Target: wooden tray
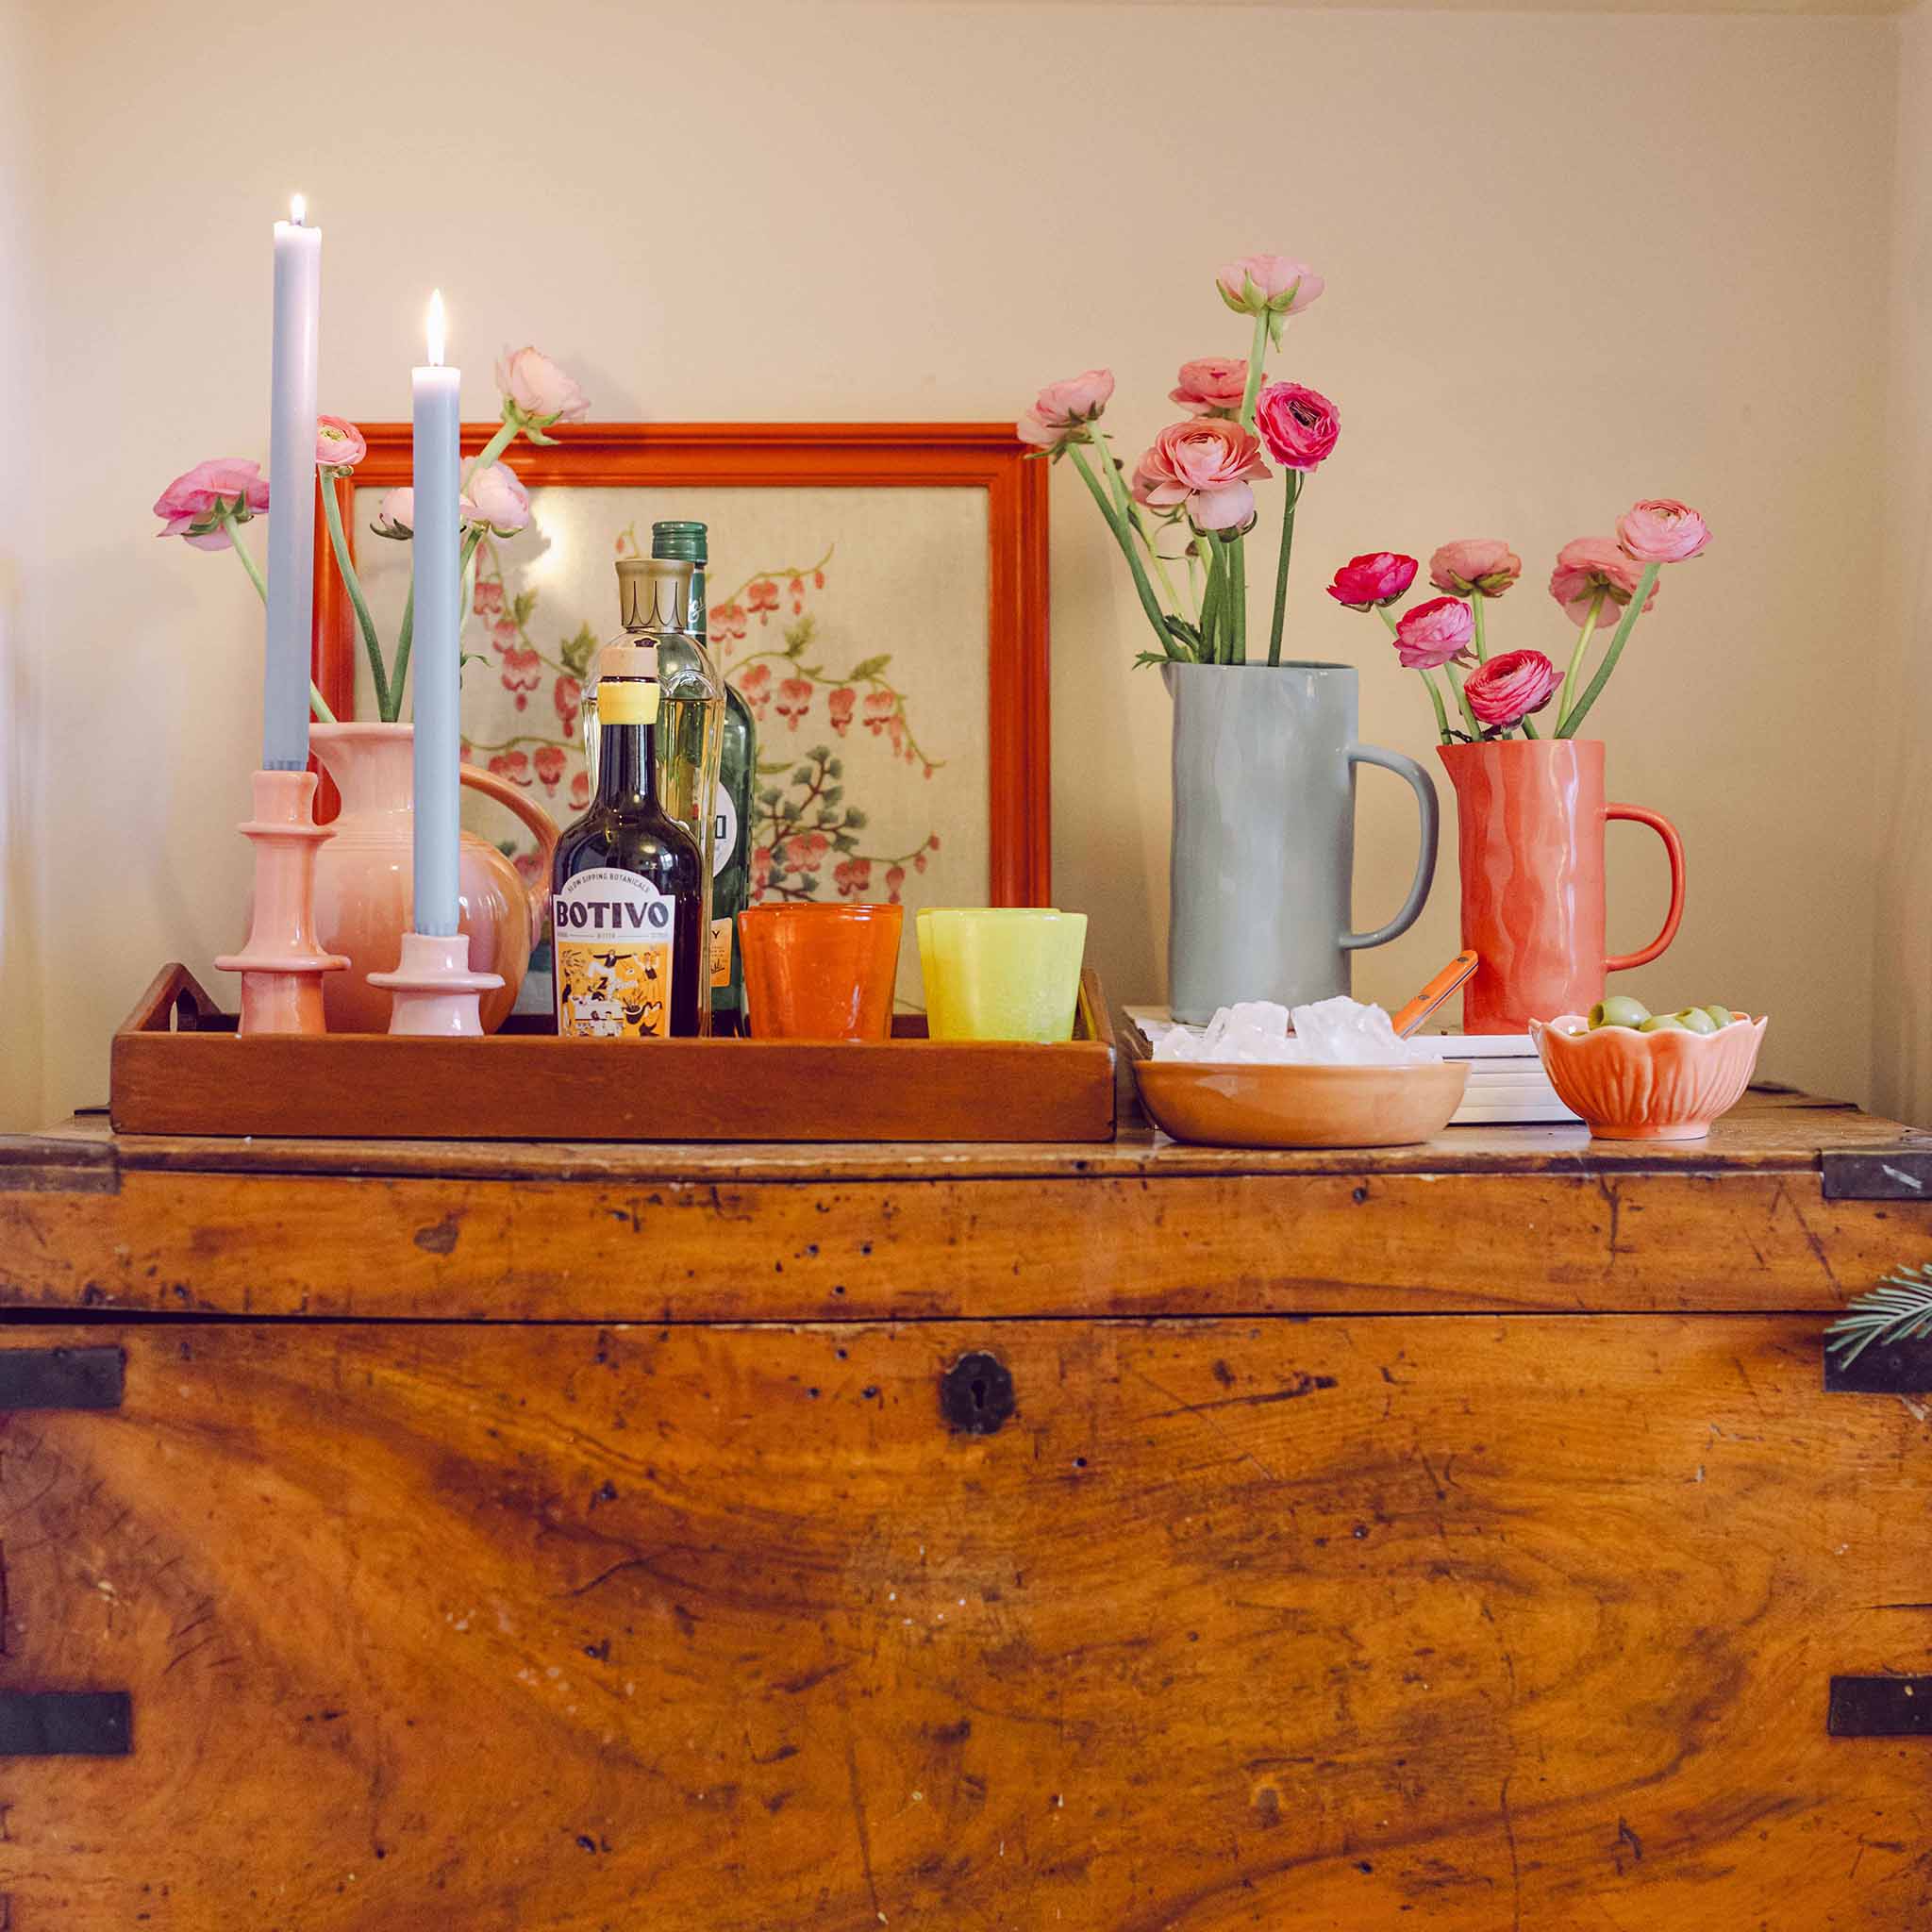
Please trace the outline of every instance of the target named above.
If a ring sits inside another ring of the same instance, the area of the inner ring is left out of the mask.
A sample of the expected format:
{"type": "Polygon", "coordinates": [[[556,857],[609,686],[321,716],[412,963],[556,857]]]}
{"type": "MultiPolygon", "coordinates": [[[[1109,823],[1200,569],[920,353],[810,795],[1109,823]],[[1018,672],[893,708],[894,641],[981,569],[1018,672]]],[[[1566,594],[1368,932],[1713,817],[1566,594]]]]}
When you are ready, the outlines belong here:
{"type": "Polygon", "coordinates": [[[634,1043],[558,1040],[548,1022],[525,1018],[481,1041],[358,1035],[236,1037],[236,1017],[222,1012],[184,966],[172,964],[158,975],[112,1041],[109,1116],[116,1131],[128,1134],[658,1141],[1106,1141],[1114,1138],[1115,1040],[1106,997],[1093,971],[1083,973],[1074,1040],[1064,1044],[930,1041],[922,1016],[896,1019],[891,1042],[849,1044],[722,1040],[634,1043]]]}

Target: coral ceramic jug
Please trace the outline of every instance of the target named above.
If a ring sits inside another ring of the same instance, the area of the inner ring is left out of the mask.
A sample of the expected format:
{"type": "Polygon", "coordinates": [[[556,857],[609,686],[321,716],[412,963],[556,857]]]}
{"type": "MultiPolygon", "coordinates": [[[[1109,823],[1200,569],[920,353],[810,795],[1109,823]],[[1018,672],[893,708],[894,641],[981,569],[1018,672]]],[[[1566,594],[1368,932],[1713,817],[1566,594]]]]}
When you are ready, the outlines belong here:
{"type": "Polygon", "coordinates": [[[1474,1034],[1524,1034],[1530,1021],[1587,1012],[1604,995],[1606,973],[1637,967],[1658,958],[1676,935],[1683,910],[1685,868],[1681,839],[1668,819],[1641,808],[1606,802],[1602,741],[1502,740],[1439,748],[1457,797],[1462,945],[1478,953],[1480,964],[1465,993],[1465,1031],[1474,1034]],[[1671,872],[1671,902],[1663,928],[1650,944],[1630,955],[1606,958],[1605,824],[1615,818],[1649,824],[1665,842],[1671,872]]]}
{"type": "MultiPolygon", "coordinates": [[[[330,1032],[385,1032],[390,1023],[391,995],[367,984],[367,974],[395,969],[402,937],[412,924],[413,733],[410,724],[317,724],[310,727],[310,746],[341,793],[341,808],[318,854],[315,891],[316,927],[325,950],[349,956],[349,970],[325,975],[323,997],[330,1032]]],[[[505,986],[482,998],[481,1021],[486,1033],[500,1026],[512,1008],[534,945],[541,936],[546,887],[528,888],[512,860],[486,841],[465,831],[459,859],[460,928],[470,939],[471,969],[501,974],[505,986]]],[[[541,848],[540,880],[546,881],[558,829],[542,807],[505,778],[466,764],[461,769],[462,783],[501,802],[532,830],[541,848]]]]}

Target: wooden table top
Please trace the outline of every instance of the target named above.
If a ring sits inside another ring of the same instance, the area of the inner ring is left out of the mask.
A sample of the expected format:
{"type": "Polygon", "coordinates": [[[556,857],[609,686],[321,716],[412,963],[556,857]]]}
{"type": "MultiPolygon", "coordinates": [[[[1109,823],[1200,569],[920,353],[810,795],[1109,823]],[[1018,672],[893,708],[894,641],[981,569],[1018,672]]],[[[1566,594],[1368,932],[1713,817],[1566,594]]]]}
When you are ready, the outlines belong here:
{"type": "Polygon", "coordinates": [[[1767,1086],[1756,1089],[1701,1141],[1641,1142],[1595,1141],[1582,1125],[1482,1124],[1449,1128],[1429,1142],[1404,1148],[1274,1151],[1184,1145],[1139,1120],[1125,1120],[1112,1143],[653,1143],[331,1140],[114,1135],[102,1113],[84,1114],[36,1135],[0,1139],[0,1188],[10,1169],[465,1178],[545,1181],[824,1181],[1378,1174],[1497,1174],[1816,1171],[1824,1152],[1932,1147],[1932,1137],[1841,1102],[1767,1086]]]}

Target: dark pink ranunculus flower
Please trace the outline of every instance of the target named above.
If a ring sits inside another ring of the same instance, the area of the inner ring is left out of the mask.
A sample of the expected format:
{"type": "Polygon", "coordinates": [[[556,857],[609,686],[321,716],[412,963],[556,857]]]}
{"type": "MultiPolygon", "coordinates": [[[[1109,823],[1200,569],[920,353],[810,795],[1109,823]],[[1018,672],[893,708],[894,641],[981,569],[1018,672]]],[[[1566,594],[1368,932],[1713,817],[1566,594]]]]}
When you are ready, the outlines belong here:
{"type": "Polygon", "coordinates": [[[1215,417],[1194,418],[1164,428],[1136,465],[1131,487],[1135,500],[1150,508],[1183,510],[1197,530],[1224,531],[1243,528],[1254,520],[1255,508],[1251,481],[1270,477],[1257,438],[1236,424],[1215,417]]]}
{"type": "MultiPolygon", "coordinates": [[[[1607,608],[1628,606],[1637,590],[1641,570],[1614,540],[1584,537],[1566,544],[1559,552],[1550,583],[1550,592],[1574,623],[1584,623],[1593,599],[1601,592],[1607,608]]],[[[1643,610],[1647,613],[1657,598],[1655,584],[1643,610]]]]}
{"type": "Polygon", "coordinates": [[[1247,359],[1214,357],[1192,359],[1180,366],[1175,389],[1170,392],[1170,400],[1193,415],[1238,415],[1244,397],[1248,370],[1247,359]]]}
{"type": "Polygon", "coordinates": [[[1303,473],[1312,472],[1332,451],[1339,436],[1339,413],[1332,402],[1312,390],[1288,381],[1265,386],[1257,397],[1256,424],[1270,453],[1284,468],[1303,473]]]}
{"type": "Polygon", "coordinates": [[[1326,593],[1349,608],[1363,611],[1392,605],[1409,591],[1419,568],[1417,558],[1399,554],[1384,552],[1358,555],[1338,569],[1326,593]]]}
{"type": "Polygon", "coordinates": [[[1491,727],[1511,727],[1549,704],[1562,679],[1550,658],[1533,650],[1517,650],[1490,659],[1467,675],[1462,691],[1472,712],[1481,724],[1491,727]]]}
{"type": "Polygon", "coordinates": [[[1474,637],[1474,620],[1470,607],[1457,598],[1444,596],[1413,607],[1398,622],[1393,644],[1402,664],[1407,669],[1431,670],[1464,657],[1474,637]]]}
{"type": "Polygon", "coordinates": [[[1438,589],[1456,595],[1480,594],[1491,598],[1502,595],[1522,575],[1522,559],[1500,540],[1459,540],[1441,546],[1430,558],[1430,582],[1438,589]]]}
{"type": "Polygon", "coordinates": [[[206,460],[172,481],[156,501],[153,512],[165,521],[160,536],[179,535],[196,548],[214,550],[230,546],[229,522],[244,522],[269,508],[269,484],[255,462],[236,458],[206,460]]]}
{"type": "Polygon", "coordinates": [[[1684,504],[1672,499],[1651,499],[1639,502],[1617,522],[1618,541],[1625,553],[1640,563],[1665,563],[1686,560],[1700,554],[1707,547],[1710,536],[1703,516],[1684,504]]]}

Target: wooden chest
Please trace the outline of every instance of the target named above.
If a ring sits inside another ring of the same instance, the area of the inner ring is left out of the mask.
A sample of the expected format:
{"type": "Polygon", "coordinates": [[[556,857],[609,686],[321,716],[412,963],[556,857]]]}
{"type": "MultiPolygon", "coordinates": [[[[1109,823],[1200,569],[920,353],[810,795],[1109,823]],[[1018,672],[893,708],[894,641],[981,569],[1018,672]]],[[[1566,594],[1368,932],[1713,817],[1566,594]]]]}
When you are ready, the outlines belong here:
{"type": "Polygon", "coordinates": [[[1130,1131],[1109,1148],[641,1148],[119,1141],[88,1124],[0,1148],[0,1885],[8,1932],[327,1932],[361,1927],[579,1932],[1819,1932],[1932,1922],[1932,1349],[1866,1358],[1855,1391],[1826,1387],[1824,1324],[1890,1266],[1932,1258],[1932,1143],[1846,1108],[1760,1093],[1702,1147],[1614,1149],[1570,1130],[1474,1129],[1397,1155],[1273,1156],[1181,1150],[1130,1131]]]}

